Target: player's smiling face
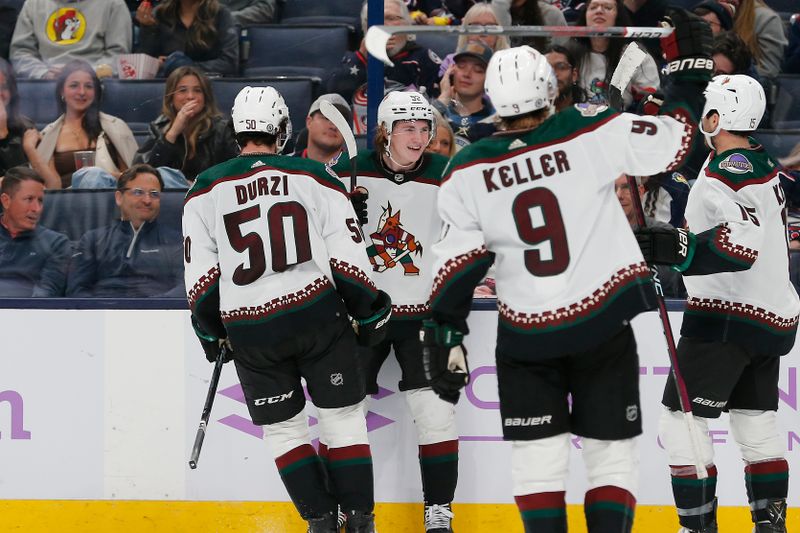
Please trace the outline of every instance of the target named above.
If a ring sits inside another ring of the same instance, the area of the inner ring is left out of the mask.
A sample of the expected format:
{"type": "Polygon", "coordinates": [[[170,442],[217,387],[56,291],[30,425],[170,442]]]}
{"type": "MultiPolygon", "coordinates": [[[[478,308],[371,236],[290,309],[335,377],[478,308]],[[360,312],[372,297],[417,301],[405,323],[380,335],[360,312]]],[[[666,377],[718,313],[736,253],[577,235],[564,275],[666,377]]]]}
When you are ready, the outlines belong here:
{"type": "Polygon", "coordinates": [[[393,159],[398,163],[405,166],[410,165],[418,161],[422,156],[429,142],[430,136],[430,125],[428,121],[424,120],[395,121],[391,134],[390,151],[393,159]]]}

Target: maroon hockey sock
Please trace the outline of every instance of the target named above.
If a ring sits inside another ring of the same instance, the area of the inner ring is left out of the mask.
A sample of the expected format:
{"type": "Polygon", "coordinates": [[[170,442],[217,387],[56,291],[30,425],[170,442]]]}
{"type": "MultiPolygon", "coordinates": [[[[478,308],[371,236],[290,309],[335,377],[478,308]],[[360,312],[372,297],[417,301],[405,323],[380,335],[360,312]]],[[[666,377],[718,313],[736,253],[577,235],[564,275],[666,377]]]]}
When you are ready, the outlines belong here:
{"type": "Polygon", "coordinates": [[[716,499],[715,494],[716,488],[717,470],[714,464],[707,467],[708,478],[702,479],[697,478],[695,467],[690,465],[671,465],[671,472],[672,488],[676,506],[679,512],[679,521],[682,526],[688,529],[701,531],[708,526],[713,526],[716,522],[716,499]]]}
{"type": "Polygon", "coordinates": [[[754,522],[763,521],[769,521],[771,518],[768,506],[772,502],[786,499],[788,494],[788,481],[789,473],[788,462],[784,459],[766,461],[747,464],[745,468],[745,480],[747,493],[750,504],[752,517],[754,522]]]}
{"type": "Polygon", "coordinates": [[[372,459],[369,444],[360,444],[345,447],[328,449],[328,469],[334,491],[342,510],[346,512],[351,510],[371,512],[374,507],[374,497],[372,459]]]}
{"type": "Polygon", "coordinates": [[[632,528],[636,501],[633,495],[626,490],[619,487],[607,485],[588,490],[585,496],[584,510],[589,531],[599,531],[630,532],[632,528]]]}
{"type": "Polygon", "coordinates": [[[519,496],[515,496],[515,500],[521,515],[526,533],[567,533],[567,517],[564,491],[557,492],[537,493],[519,496]]]}
{"type": "Polygon", "coordinates": [[[334,498],[325,488],[325,474],[323,465],[313,447],[309,444],[304,444],[295,448],[275,459],[282,480],[292,500],[301,516],[305,519],[322,516],[327,513],[336,512],[337,504],[334,498]]]}
{"type": "Polygon", "coordinates": [[[437,443],[419,446],[419,457],[422,480],[424,498],[425,504],[445,504],[453,501],[458,477],[458,440],[452,440],[437,443]]]}

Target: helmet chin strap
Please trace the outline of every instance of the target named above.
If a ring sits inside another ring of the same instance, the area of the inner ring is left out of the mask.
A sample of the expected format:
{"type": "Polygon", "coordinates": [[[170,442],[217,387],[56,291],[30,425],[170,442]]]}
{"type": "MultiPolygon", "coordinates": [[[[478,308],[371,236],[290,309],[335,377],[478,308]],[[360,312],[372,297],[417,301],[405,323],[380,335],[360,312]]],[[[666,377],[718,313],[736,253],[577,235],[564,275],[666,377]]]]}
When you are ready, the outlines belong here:
{"type": "Polygon", "coordinates": [[[387,143],[385,149],[385,154],[389,159],[393,163],[398,166],[404,169],[410,168],[418,162],[417,160],[406,165],[400,163],[393,158],[391,152],[390,148],[391,142],[391,137],[387,135],[387,143]]]}
{"type": "Polygon", "coordinates": [[[718,120],[716,127],[712,132],[706,131],[703,125],[702,118],[699,125],[699,129],[704,136],[707,144],[712,150],[716,150],[716,147],[714,146],[713,139],[721,130],[721,118],[719,114],[717,114],[718,120]]]}

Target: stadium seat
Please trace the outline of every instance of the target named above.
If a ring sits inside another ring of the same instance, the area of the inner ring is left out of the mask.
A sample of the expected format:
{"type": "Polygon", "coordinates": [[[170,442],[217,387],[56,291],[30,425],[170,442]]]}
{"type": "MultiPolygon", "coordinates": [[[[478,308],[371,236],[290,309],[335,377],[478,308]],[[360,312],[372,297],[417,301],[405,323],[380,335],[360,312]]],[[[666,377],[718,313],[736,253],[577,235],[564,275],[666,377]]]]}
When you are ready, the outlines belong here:
{"type": "Polygon", "coordinates": [[[421,33],[416,35],[416,41],[418,45],[430,49],[442,59],[449,54],[455,53],[457,46],[458,38],[458,34],[432,33],[421,33]]]}
{"type": "Polygon", "coordinates": [[[20,113],[29,118],[39,126],[48,124],[56,120],[60,114],[55,88],[56,84],[54,80],[17,79],[18,92],[20,95],[20,113]]]}
{"type": "Polygon", "coordinates": [[[220,109],[226,116],[230,116],[230,111],[236,96],[241,89],[246,86],[271,86],[281,93],[289,109],[293,130],[300,131],[305,125],[305,118],[311,104],[319,94],[321,79],[314,77],[297,77],[279,76],[281,77],[247,78],[216,78],[212,80],[212,86],[220,109]]]}
{"type": "Polygon", "coordinates": [[[315,76],[325,79],[326,72],[339,65],[343,56],[348,48],[348,41],[352,28],[345,25],[306,25],[300,26],[284,25],[263,25],[246,27],[250,42],[249,56],[244,65],[244,75],[248,77],[281,75],[290,76],[296,75],[315,76]]]}
{"type": "Polygon", "coordinates": [[[107,79],[103,81],[104,92],[101,108],[103,112],[123,119],[133,131],[146,131],[150,122],[156,119],[161,113],[165,83],[164,79],[140,80],[129,80],[107,79]]]}
{"type": "Polygon", "coordinates": [[[326,22],[331,23],[344,23],[354,26],[361,25],[359,22],[362,0],[337,0],[333,1],[319,0],[283,0],[281,14],[281,22],[302,23],[326,22]]]}
{"type": "Polygon", "coordinates": [[[796,0],[765,0],[765,4],[772,9],[777,12],[800,12],[800,6],[796,0]]]}
{"type": "Polygon", "coordinates": [[[142,147],[149,137],[149,130],[133,130],[132,132],[136,141],[138,146],[142,147]]]}
{"type": "Polygon", "coordinates": [[[781,158],[787,156],[791,151],[800,141],[800,129],[790,130],[765,130],[756,130],[753,136],[757,141],[761,143],[770,155],[775,158],[781,158]]]}
{"type": "Polygon", "coordinates": [[[793,129],[800,128],[800,75],[792,75],[784,74],[777,77],[778,91],[774,107],[772,111],[772,126],[776,129],[793,129]]]}

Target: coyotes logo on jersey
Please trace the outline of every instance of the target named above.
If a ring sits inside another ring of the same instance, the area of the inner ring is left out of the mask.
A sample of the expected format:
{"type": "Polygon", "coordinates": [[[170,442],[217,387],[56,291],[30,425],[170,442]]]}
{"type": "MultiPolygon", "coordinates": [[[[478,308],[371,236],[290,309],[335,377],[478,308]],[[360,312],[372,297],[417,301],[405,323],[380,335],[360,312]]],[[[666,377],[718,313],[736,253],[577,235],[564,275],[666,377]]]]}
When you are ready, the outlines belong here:
{"type": "Polygon", "coordinates": [[[422,244],[416,240],[415,236],[404,229],[400,219],[401,211],[393,213],[391,205],[388,201],[377,224],[377,231],[370,234],[372,244],[368,246],[368,255],[374,270],[379,273],[395,267],[399,262],[406,276],[414,276],[419,275],[419,268],[415,266],[411,254],[421,256],[423,251],[422,244]],[[378,258],[383,262],[378,264],[378,258]]]}
{"type": "Polygon", "coordinates": [[[79,11],[73,8],[61,8],[52,13],[48,19],[46,26],[46,32],[49,39],[54,43],[60,45],[66,45],[73,44],[80,41],[85,33],[86,25],[86,21],[84,15],[79,11]]]}

